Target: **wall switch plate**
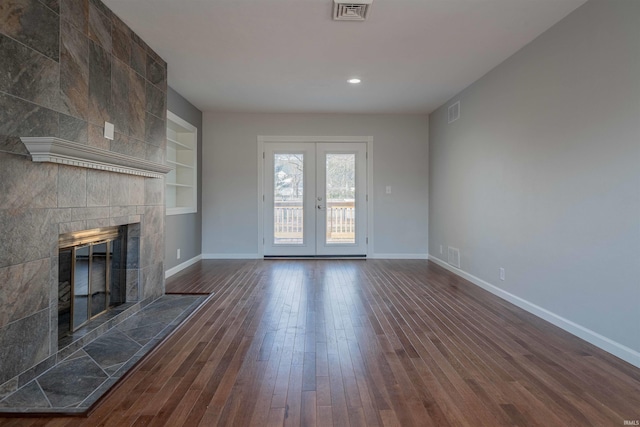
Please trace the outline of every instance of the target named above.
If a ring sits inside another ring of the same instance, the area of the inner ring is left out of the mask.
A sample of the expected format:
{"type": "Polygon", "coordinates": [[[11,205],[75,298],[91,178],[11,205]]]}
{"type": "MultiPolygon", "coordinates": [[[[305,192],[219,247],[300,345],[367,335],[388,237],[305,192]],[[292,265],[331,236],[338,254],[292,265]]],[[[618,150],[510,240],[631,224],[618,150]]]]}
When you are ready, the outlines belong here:
{"type": "Polygon", "coordinates": [[[385,189],[386,194],[391,194],[392,190],[391,192],[391,186],[386,186],[386,191],[385,189]]]}
{"type": "Polygon", "coordinates": [[[181,257],[181,250],[179,247],[177,250],[177,259],[180,259],[181,257]]]}
{"type": "Polygon", "coordinates": [[[505,279],[505,269],[503,268],[499,268],[499,274],[500,280],[504,281],[505,279]]]}
{"type": "Polygon", "coordinates": [[[114,124],[107,122],[105,122],[104,129],[104,138],[111,140],[115,139],[114,138],[114,124]]]}
{"type": "Polygon", "coordinates": [[[440,254],[443,254],[443,245],[440,245],[439,251],[440,249],[440,254]]]}

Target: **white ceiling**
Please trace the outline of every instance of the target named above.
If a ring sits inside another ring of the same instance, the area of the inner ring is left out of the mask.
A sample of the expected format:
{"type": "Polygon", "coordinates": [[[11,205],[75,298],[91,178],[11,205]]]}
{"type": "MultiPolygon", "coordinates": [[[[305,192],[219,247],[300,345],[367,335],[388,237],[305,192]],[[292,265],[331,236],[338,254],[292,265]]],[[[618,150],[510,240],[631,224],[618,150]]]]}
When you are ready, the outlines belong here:
{"type": "Polygon", "coordinates": [[[107,5],[169,63],[169,85],[203,111],[264,112],[429,113],[518,50],[583,3],[586,0],[374,0],[367,22],[343,22],[331,20],[332,0],[103,0],[107,5]],[[346,83],[350,77],[361,77],[362,84],[355,86],[346,83]]]}

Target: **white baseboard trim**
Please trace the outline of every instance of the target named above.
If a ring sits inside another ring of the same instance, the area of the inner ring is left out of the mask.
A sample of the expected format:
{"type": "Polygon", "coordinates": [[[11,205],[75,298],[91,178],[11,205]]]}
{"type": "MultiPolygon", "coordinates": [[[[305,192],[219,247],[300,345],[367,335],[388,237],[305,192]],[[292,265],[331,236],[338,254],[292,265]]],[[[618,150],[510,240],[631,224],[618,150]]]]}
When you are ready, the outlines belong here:
{"type": "Polygon", "coordinates": [[[198,255],[198,256],[192,258],[176,266],[165,271],[165,279],[170,277],[174,275],[192,265],[196,263],[202,259],[202,255],[198,255]]]}
{"type": "Polygon", "coordinates": [[[414,253],[391,253],[387,254],[381,253],[374,253],[368,258],[375,259],[421,259],[425,260],[428,259],[428,254],[414,253]]]}
{"type": "Polygon", "coordinates": [[[257,259],[262,258],[256,253],[235,254],[221,253],[209,253],[205,254],[202,254],[202,259],[257,259]]]}
{"type": "Polygon", "coordinates": [[[501,298],[531,313],[576,336],[618,357],[635,366],[640,368],[640,353],[593,331],[560,316],[526,300],[497,287],[477,277],[450,265],[444,261],[430,254],[428,259],[457,275],[467,280],[501,298]]]}

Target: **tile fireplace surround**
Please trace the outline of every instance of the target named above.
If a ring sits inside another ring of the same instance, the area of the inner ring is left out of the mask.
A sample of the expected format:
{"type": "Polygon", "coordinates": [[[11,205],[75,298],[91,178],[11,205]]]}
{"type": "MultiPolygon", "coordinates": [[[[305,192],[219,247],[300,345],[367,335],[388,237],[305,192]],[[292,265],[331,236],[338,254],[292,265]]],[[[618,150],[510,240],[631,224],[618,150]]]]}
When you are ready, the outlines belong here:
{"type": "Polygon", "coordinates": [[[57,327],[58,279],[58,235],[77,231],[139,223],[139,255],[137,264],[127,272],[127,303],[144,305],[164,295],[164,182],[166,147],[166,63],[99,0],[3,0],[0,9],[0,178],[0,400],[59,362],[57,327]],[[106,121],[115,124],[115,139],[109,140],[102,136],[106,121]]]}

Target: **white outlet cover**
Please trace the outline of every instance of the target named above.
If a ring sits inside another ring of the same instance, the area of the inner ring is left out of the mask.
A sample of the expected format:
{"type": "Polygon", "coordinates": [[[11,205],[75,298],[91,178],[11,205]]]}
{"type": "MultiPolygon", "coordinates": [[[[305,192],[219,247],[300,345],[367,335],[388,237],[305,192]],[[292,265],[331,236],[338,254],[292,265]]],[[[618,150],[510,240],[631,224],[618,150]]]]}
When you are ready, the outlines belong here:
{"type": "Polygon", "coordinates": [[[104,129],[104,138],[111,140],[115,139],[114,138],[114,124],[107,122],[105,122],[104,129]]]}

